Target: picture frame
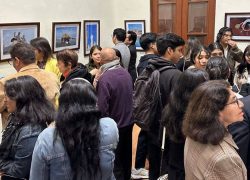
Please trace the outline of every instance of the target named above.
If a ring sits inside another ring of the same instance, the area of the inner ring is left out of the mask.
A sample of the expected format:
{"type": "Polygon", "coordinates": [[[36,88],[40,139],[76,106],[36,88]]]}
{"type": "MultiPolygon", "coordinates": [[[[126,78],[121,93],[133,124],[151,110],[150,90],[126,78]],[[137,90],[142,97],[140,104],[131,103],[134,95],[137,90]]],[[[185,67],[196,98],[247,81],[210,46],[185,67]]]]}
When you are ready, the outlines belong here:
{"type": "Polygon", "coordinates": [[[53,22],[52,25],[52,48],[54,53],[62,50],[67,48],[70,49],[75,50],[80,49],[80,42],[81,26],[81,22],[53,22]]]}
{"type": "Polygon", "coordinates": [[[232,28],[232,30],[233,34],[232,39],[236,41],[250,41],[250,12],[248,13],[225,13],[225,26],[232,28]]]}
{"type": "Polygon", "coordinates": [[[135,44],[136,46],[136,50],[141,51],[143,50],[140,45],[139,40],[142,34],[146,33],[145,20],[126,20],[124,21],[125,25],[125,28],[126,32],[129,31],[134,31],[137,35],[137,39],[135,44]]]}
{"type": "Polygon", "coordinates": [[[84,20],[84,38],[83,36],[84,42],[84,56],[88,56],[90,54],[90,50],[93,45],[99,45],[100,47],[100,20],[84,20]]]}
{"type": "Polygon", "coordinates": [[[9,51],[14,44],[18,42],[25,42],[30,43],[30,40],[40,36],[40,23],[38,22],[30,22],[28,23],[6,23],[0,24],[0,62],[2,62],[10,60],[11,57],[10,56],[9,51]]]}

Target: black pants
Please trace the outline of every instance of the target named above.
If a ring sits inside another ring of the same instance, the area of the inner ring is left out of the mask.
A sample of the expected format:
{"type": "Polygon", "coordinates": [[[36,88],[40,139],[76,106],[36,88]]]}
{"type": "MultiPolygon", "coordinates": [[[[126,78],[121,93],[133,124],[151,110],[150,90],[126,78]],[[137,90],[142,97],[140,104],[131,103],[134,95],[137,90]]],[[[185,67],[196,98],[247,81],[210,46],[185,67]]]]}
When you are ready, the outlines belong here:
{"type": "Polygon", "coordinates": [[[147,155],[147,132],[142,130],[141,130],[138,137],[137,149],[136,150],[135,167],[136,169],[143,168],[145,167],[145,163],[147,155]]]}
{"type": "Polygon", "coordinates": [[[148,144],[148,151],[149,169],[149,180],[157,180],[157,179],[160,175],[167,174],[168,172],[168,143],[166,139],[165,149],[162,158],[162,154],[160,146],[153,143],[149,139],[148,144]],[[162,167],[161,164],[161,159],[162,161],[162,167]]]}
{"type": "Polygon", "coordinates": [[[123,128],[119,128],[119,140],[117,148],[115,152],[114,173],[115,177],[118,180],[130,180],[131,176],[132,157],[132,133],[133,125],[129,125],[129,126],[123,128]]]}

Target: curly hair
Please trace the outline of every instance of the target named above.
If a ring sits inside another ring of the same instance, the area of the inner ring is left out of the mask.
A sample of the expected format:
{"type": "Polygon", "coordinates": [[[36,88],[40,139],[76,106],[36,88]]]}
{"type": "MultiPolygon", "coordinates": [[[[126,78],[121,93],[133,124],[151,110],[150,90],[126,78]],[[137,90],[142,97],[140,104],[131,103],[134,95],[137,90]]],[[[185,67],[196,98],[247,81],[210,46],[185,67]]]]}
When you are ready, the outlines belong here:
{"type": "Polygon", "coordinates": [[[198,85],[208,80],[209,80],[209,76],[205,70],[199,69],[193,68],[195,69],[188,69],[182,73],[172,91],[170,95],[170,99],[168,104],[165,107],[163,111],[163,124],[166,128],[167,132],[167,134],[170,138],[172,140],[176,142],[183,142],[185,138],[184,137],[181,130],[182,128],[182,124],[185,111],[192,92],[198,85]]]}
{"type": "Polygon", "coordinates": [[[29,123],[42,125],[44,128],[54,120],[54,107],[52,103],[47,99],[45,91],[36,79],[30,76],[19,76],[21,77],[14,78],[6,81],[5,85],[4,86],[5,90],[5,94],[11,99],[16,101],[16,109],[14,113],[15,114],[14,118],[15,118],[17,122],[24,124],[29,123]]]}
{"type": "Polygon", "coordinates": [[[97,97],[95,91],[93,87],[90,83],[83,79],[79,78],[75,78],[67,82],[61,92],[59,99],[59,107],[56,119],[56,132],[61,138],[64,146],[69,156],[71,166],[75,179],[83,174],[87,174],[88,179],[94,179],[100,169],[99,145],[100,143],[100,128],[99,119],[101,118],[101,114],[97,106],[97,97]]]}
{"type": "Polygon", "coordinates": [[[223,139],[228,132],[224,125],[220,122],[219,117],[219,112],[223,110],[227,103],[230,96],[229,88],[230,90],[230,85],[227,81],[223,80],[212,80],[202,84],[195,89],[192,94],[184,117],[183,126],[182,130],[183,130],[184,135],[189,137],[194,140],[204,144],[218,145],[223,139]]]}

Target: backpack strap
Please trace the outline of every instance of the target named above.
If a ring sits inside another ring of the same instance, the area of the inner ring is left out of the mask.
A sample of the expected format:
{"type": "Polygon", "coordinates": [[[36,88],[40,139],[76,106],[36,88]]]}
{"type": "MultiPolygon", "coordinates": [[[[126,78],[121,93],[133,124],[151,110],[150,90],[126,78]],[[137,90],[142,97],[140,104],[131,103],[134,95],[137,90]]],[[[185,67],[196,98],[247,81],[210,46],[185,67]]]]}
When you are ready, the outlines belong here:
{"type": "Polygon", "coordinates": [[[160,73],[166,70],[171,69],[176,69],[176,67],[172,66],[165,66],[158,69],[158,70],[160,73]]]}

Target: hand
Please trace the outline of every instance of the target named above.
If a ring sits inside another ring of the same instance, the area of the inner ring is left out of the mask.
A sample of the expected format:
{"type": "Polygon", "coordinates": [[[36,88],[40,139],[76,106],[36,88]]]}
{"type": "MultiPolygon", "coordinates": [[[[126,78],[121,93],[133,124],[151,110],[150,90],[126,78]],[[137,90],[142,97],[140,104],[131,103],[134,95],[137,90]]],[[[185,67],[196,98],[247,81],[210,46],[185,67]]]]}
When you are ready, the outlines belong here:
{"type": "Polygon", "coordinates": [[[237,46],[236,45],[236,42],[232,40],[228,40],[228,44],[233,47],[237,46]]]}
{"type": "Polygon", "coordinates": [[[99,69],[94,68],[96,69],[91,70],[90,73],[94,76],[97,74],[98,70],[99,69]]]}

